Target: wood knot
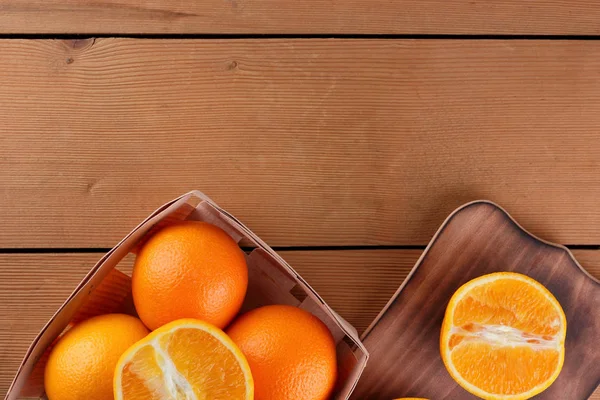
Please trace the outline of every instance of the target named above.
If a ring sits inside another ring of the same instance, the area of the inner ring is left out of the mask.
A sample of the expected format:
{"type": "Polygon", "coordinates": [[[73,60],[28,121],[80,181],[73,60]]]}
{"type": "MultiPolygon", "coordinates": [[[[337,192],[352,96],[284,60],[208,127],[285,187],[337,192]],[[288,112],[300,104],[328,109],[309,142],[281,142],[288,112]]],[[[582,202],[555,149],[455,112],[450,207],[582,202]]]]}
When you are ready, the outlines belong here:
{"type": "Polygon", "coordinates": [[[233,70],[238,68],[238,63],[235,61],[231,61],[227,66],[227,70],[233,70]]]}
{"type": "Polygon", "coordinates": [[[84,39],[80,39],[66,40],[64,41],[67,46],[72,49],[77,50],[81,50],[89,48],[93,46],[95,42],[95,38],[88,38],[84,39]]]}
{"type": "Polygon", "coordinates": [[[89,194],[93,194],[98,184],[98,180],[93,180],[86,184],[85,189],[86,193],[89,194]]]}

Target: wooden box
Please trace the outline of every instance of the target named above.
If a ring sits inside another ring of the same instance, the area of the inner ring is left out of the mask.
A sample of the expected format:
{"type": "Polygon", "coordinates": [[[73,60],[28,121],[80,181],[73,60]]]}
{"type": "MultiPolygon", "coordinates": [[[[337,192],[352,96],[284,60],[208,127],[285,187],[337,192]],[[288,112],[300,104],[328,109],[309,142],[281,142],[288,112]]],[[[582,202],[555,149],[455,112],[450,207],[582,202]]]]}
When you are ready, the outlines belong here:
{"type": "Polygon", "coordinates": [[[331,332],[337,344],[339,375],[338,384],[333,398],[343,400],[348,399],[366,365],[368,354],[355,329],[334,312],[306,282],[276,253],[258,237],[234,217],[218,206],[202,193],[194,190],[160,207],[98,261],[65,302],[36,337],[27,352],[6,397],[11,400],[24,397],[44,399],[43,372],[49,351],[54,341],[72,324],[95,315],[116,312],[135,313],[131,297],[131,278],[115,269],[126,255],[135,251],[148,235],[165,225],[179,220],[201,220],[219,226],[244,247],[249,271],[249,285],[242,312],[267,304],[285,304],[297,306],[310,312],[324,322],[331,332]]]}

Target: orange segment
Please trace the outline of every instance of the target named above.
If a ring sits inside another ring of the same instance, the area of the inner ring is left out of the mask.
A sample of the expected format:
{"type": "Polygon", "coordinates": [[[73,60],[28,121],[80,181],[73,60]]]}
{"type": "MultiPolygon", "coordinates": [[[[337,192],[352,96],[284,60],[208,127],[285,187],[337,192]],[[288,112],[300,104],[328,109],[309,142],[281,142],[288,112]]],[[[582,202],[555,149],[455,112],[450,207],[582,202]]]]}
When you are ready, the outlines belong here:
{"type": "Polygon", "coordinates": [[[516,395],[549,380],[559,364],[559,352],[554,349],[538,350],[525,345],[513,347],[507,346],[496,347],[484,342],[475,341],[466,345],[458,346],[451,354],[451,361],[455,368],[467,382],[476,383],[479,388],[491,394],[507,394],[516,395]],[[482,374],[482,371],[489,371],[494,373],[482,374]]]}
{"type": "Polygon", "coordinates": [[[471,324],[475,327],[483,325],[500,326],[508,326],[533,335],[557,335],[560,329],[560,315],[557,311],[555,301],[549,301],[547,290],[541,284],[533,285],[529,281],[509,278],[495,279],[492,284],[486,284],[472,287],[467,295],[458,302],[454,311],[453,324],[460,327],[471,324]]]}
{"type": "Polygon", "coordinates": [[[247,361],[239,349],[224,332],[208,323],[191,319],[185,319],[172,322],[158,329],[133,346],[123,354],[115,370],[114,391],[116,400],[151,400],[174,399],[190,400],[213,399],[252,400],[254,396],[254,388],[253,381],[247,361]]]}
{"type": "Polygon", "coordinates": [[[440,337],[441,356],[450,374],[464,389],[484,399],[500,399],[507,400],[528,399],[549,387],[559,374],[564,361],[564,344],[566,333],[566,319],[560,304],[548,290],[538,282],[522,274],[501,272],[482,276],[463,285],[452,297],[447,308],[440,337]]]}

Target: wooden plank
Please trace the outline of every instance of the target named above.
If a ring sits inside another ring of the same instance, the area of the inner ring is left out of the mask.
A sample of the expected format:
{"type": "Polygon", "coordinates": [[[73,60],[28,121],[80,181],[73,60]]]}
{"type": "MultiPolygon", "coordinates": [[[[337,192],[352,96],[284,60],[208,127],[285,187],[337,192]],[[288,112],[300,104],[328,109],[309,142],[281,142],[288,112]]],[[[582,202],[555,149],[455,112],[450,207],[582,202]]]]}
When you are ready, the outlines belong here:
{"type": "MultiPolygon", "coordinates": [[[[4,396],[23,355],[32,339],[93,265],[101,255],[81,253],[77,254],[0,254],[0,360],[0,397],[4,396]]],[[[353,251],[295,251],[281,252],[282,256],[314,287],[333,308],[362,332],[376,316],[396,290],[413,266],[421,252],[417,250],[357,250],[353,251]]],[[[576,256],[592,276],[600,278],[600,251],[581,251],[575,251],[576,256]]],[[[130,274],[133,257],[127,257],[118,267],[130,274]]],[[[599,391],[592,399],[600,400],[599,391]]]]}
{"type": "Polygon", "coordinates": [[[544,239],[570,244],[600,244],[600,129],[600,46],[592,41],[310,40],[162,40],[102,39],[71,42],[55,40],[0,40],[0,194],[0,247],[110,247],[157,206],[191,189],[202,189],[273,246],[317,245],[426,244],[447,215],[463,202],[486,197],[507,208],[520,223],[544,239]]]}
{"type": "Polygon", "coordinates": [[[0,33],[122,33],[136,34],[145,33],[212,33],[333,34],[531,34],[572,34],[587,35],[599,33],[600,9],[593,0],[543,0],[532,2],[513,0],[484,1],[460,0],[455,1],[437,0],[346,0],[342,2],[331,0],[300,2],[276,0],[253,1],[249,0],[207,0],[200,2],[156,0],[113,0],[104,2],[68,0],[4,0],[0,6],[0,33]]]}

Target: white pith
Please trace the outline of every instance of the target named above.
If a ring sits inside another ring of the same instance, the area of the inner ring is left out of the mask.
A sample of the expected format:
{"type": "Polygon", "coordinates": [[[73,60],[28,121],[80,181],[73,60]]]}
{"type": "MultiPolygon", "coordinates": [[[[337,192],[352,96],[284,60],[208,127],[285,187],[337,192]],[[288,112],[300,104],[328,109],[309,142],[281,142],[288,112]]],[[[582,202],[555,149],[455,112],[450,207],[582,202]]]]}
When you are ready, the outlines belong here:
{"type": "Polygon", "coordinates": [[[466,330],[460,327],[453,326],[450,331],[450,337],[455,334],[464,336],[464,340],[457,347],[465,343],[472,341],[481,341],[497,347],[511,347],[526,346],[535,350],[554,349],[558,351],[561,346],[559,338],[555,335],[549,338],[545,336],[529,334],[513,327],[501,325],[477,325],[475,331],[470,330],[466,330]]]}
{"type": "Polygon", "coordinates": [[[163,384],[168,393],[168,397],[166,399],[174,398],[180,400],[199,400],[195,394],[191,385],[187,380],[177,369],[170,356],[160,345],[158,338],[156,338],[149,344],[154,348],[156,361],[163,372],[163,384]]]}

